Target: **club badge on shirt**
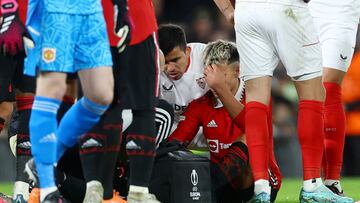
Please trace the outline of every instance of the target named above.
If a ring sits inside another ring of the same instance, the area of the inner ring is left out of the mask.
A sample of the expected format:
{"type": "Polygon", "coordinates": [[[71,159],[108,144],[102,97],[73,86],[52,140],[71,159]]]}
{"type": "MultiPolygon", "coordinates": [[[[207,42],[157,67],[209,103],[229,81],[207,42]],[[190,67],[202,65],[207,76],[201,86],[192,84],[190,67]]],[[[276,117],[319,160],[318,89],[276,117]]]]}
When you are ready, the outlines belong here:
{"type": "Polygon", "coordinates": [[[200,88],[205,89],[206,84],[205,77],[201,77],[201,78],[196,79],[196,81],[200,88]]]}

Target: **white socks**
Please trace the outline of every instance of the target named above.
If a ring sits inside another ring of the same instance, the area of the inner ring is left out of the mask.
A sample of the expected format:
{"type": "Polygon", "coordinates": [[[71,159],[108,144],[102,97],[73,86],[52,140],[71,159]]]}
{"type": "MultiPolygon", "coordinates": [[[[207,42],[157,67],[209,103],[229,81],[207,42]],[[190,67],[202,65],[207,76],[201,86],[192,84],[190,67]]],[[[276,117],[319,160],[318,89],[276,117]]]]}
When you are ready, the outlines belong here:
{"type": "Polygon", "coordinates": [[[14,185],[13,192],[13,200],[15,199],[18,194],[24,195],[23,196],[24,200],[26,200],[27,201],[29,197],[29,184],[25,182],[20,181],[16,181],[14,185]]]}
{"type": "Polygon", "coordinates": [[[270,195],[271,191],[270,184],[269,186],[269,181],[264,179],[260,179],[256,181],[255,182],[254,191],[255,195],[257,195],[264,192],[270,195]]]}
{"type": "Polygon", "coordinates": [[[44,188],[45,189],[41,188],[40,191],[40,202],[43,202],[46,196],[51,193],[57,190],[57,188],[55,185],[54,187],[44,188]]]}
{"type": "Polygon", "coordinates": [[[335,185],[333,186],[336,187],[341,193],[342,189],[342,188],[340,184],[340,182],[341,181],[337,180],[328,179],[324,181],[324,184],[327,186],[335,185]]]}
{"type": "Polygon", "coordinates": [[[86,185],[87,188],[94,186],[101,186],[102,188],[102,185],[99,181],[93,180],[86,183],[86,185]]]}
{"type": "Polygon", "coordinates": [[[322,185],[323,185],[321,178],[315,178],[317,179],[313,179],[305,180],[303,184],[303,188],[305,192],[313,192],[319,187],[322,185]]]}
{"type": "Polygon", "coordinates": [[[140,186],[130,185],[129,190],[129,192],[145,193],[149,193],[149,191],[148,187],[144,187],[140,186]]]}

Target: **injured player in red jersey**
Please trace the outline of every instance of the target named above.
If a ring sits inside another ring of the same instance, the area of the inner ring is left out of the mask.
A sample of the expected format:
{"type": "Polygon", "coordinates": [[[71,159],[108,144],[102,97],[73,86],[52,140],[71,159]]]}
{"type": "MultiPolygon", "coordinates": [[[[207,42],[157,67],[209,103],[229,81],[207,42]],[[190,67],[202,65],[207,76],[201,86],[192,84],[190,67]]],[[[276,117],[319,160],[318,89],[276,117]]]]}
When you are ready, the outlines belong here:
{"type": "MultiPolygon", "coordinates": [[[[210,153],[211,165],[212,188],[216,195],[217,202],[247,201],[252,197],[253,191],[254,183],[249,162],[249,157],[244,134],[245,113],[243,104],[244,102],[244,84],[239,78],[239,56],[235,45],[229,42],[223,41],[217,41],[209,44],[205,50],[204,63],[206,67],[204,72],[207,83],[211,89],[203,96],[198,99],[191,102],[182,116],[177,128],[170,136],[168,141],[171,142],[177,141],[181,143],[189,143],[194,137],[200,126],[202,126],[204,135],[208,143],[210,153]]],[[[272,196],[272,202],[276,197],[276,193],[279,189],[281,184],[281,176],[272,151],[272,146],[269,150],[269,175],[273,181],[269,180],[273,189],[272,196]]],[[[272,140],[269,140],[269,145],[272,145],[272,140]]],[[[271,114],[267,115],[271,120],[271,114]]]]}

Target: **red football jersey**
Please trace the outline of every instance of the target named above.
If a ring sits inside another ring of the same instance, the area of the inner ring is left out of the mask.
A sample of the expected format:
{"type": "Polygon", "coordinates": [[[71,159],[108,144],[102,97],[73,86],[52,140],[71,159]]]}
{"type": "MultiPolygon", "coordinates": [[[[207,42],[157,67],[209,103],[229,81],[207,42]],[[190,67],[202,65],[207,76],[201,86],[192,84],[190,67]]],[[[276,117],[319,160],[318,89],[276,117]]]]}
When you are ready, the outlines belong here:
{"type": "Polygon", "coordinates": [[[102,0],[102,4],[104,13],[104,16],[106,23],[107,28],[108,36],[110,42],[110,46],[116,46],[119,40],[119,38],[115,35],[114,30],[114,9],[113,4],[111,0],[102,0]]]}
{"type": "Polygon", "coordinates": [[[157,22],[154,7],[152,1],[153,0],[128,0],[128,4],[129,8],[130,16],[133,21],[133,29],[131,35],[131,40],[130,45],[138,44],[138,43],[143,41],[144,40],[152,34],[157,31],[158,25],[157,27],[157,22]]]}
{"type": "Polygon", "coordinates": [[[196,135],[200,126],[202,126],[204,136],[207,140],[209,150],[211,154],[211,161],[217,162],[226,154],[228,149],[235,140],[240,136],[245,133],[244,125],[245,111],[242,111],[238,117],[241,128],[238,127],[233,121],[224,106],[215,108],[216,100],[210,91],[198,99],[191,102],[188,106],[180,119],[180,121],[175,131],[170,135],[169,140],[177,139],[181,142],[190,142],[196,135]]]}
{"type": "MultiPolygon", "coordinates": [[[[151,0],[128,0],[129,11],[130,17],[132,21],[132,27],[131,40],[130,45],[136,44],[146,39],[150,35],[157,30],[157,23],[154,8],[151,0]]],[[[119,40],[119,39],[114,33],[114,11],[112,2],[109,0],[102,0],[102,4],[109,38],[111,46],[116,46],[119,40]]]]}

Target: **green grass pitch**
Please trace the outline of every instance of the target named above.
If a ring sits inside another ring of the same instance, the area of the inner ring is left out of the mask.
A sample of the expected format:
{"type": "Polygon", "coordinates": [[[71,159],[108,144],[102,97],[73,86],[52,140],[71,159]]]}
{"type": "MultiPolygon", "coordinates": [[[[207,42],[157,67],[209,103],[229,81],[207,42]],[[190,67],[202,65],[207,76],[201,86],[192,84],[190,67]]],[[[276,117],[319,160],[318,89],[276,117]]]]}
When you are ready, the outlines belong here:
{"type": "MultiPolygon", "coordinates": [[[[282,203],[286,203],[299,202],[298,199],[299,194],[301,186],[302,186],[302,180],[300,179],[290,179],[288,178],[283,180],[282,186],[280,191],[277,197],[277,201],[275,202],[282,203]]],[[[359,201],[360,199],[360,177],[355,177],[357,178],[343,178],[341,183],[344,190],[348,196],[352,197],[355,201],[359,201]]],[[[10,195],[12,192],[12,183],[0,183],[0,192],[10,195]]]]}
{"type": "MultiPolygon", "coordinates": [[[[281,203],[290,202],[288,203],[295,202],[299,202],[299,200],[298,200],[301,187],[302,187],[302,180],[300,179],[284,179],[282,185],[280,192],[278,194],[276,203],[277,202],[281,203]]],[[[360,177],[352,178],[343,178],[341,182],[341,185],[347,196],[352,197],[355,201],[359,201],[360,199],[360,177]]]]}

